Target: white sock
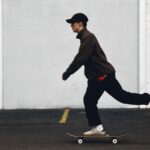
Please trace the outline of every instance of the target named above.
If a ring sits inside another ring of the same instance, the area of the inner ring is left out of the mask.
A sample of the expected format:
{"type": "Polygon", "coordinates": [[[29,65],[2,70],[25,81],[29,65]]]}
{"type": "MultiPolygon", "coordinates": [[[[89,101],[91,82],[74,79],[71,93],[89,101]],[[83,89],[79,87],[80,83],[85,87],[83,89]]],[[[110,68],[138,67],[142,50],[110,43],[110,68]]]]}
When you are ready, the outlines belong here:
{"type": "Polygon", "coordinates": [[[101,123],[101,125],[97,125],[96,128],[98,131],[102,131],[104,129],[102,125],[101,123]]]}

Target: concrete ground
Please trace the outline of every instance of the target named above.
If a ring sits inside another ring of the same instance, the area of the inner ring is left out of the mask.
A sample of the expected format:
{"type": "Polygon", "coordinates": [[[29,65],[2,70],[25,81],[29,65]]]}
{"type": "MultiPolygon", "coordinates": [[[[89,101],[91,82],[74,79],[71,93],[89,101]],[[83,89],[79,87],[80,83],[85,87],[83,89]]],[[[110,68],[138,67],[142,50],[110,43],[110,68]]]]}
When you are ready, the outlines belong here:
{"type": "Polygon", "coordinates": [[[65,114],[63,109],[53,110],[48,109],[44,110],[4,110],[0,111],[0,150],[59,150],[57,149],[66,150],[74,150],[78,149],[95,150],[101,149],[102,150],[136,150],[146,150],[150,149],[150,109],[103,109],[99,110],[100,115],[104,125],[107,131],[111,134],[121,133],[121,132],[125,131],[127,132],[126,136],[120,139],[119,143],[115,145],[107,140],[93,139],[85,141],[83,144],[79,145],[76,140],[68,136],[65,132],[80,133],[84,131],[89,129],[85,115],[85,111],[80,109],[71,109],[65,114]],[[64,121],[64,123],[59,123],[62,122],[64,121]]]}

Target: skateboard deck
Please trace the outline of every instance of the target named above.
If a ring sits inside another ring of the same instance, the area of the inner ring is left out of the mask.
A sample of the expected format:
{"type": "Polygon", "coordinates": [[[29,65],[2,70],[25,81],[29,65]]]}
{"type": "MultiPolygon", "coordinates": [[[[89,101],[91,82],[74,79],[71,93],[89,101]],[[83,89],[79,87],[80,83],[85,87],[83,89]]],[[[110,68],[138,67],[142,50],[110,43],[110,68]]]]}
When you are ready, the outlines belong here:
{"type": "Polygon", "coordinates": [[[105,135],[78,135],[72,134],[68,132],[66,132],[66,134],[74,138],[76,138],[78,143],[81,144],[83,143],[84,138],[96,138],[105,139],[106,138],[111,140],[113,144],[117,144],[118,143],[118,139],[121,137],[125,136],[126,133],[124,132],[118,135],[107,135],[109,134],[105,135]]]}

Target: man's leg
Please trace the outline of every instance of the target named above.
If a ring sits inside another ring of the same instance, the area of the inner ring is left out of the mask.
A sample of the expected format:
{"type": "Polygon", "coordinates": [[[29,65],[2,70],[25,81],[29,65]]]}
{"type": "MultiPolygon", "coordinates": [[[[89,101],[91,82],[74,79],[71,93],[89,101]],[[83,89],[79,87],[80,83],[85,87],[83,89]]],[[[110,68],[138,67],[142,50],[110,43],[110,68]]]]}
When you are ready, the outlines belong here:
{"type": "Polygon", "coordinates": [[[89,126],[95,126],[101,124],[101,120],[99,116],[97,105],[99,99],[102,94],[103,94],[104,90],[102,86],[100,86],[100,84],[98,82],[94,81],[88,80],[88,86],[84,96],[84,103],[86,114],[86,118],[87,116],[89,126]]]}
{"type": "Polygon", "coordinates": [[[105,81],[105,85],[104,85],[106,93],[107,92],[116,99],[121,102],[126,104],[141,105],[148,105],[150,101],[150,94],[146,93],[141,94],[135,93],[133,93],[126,91],[123,89],[122,88],[120,84],[116,78],[114,73],[113,75],[109,76],[105,81]]]}

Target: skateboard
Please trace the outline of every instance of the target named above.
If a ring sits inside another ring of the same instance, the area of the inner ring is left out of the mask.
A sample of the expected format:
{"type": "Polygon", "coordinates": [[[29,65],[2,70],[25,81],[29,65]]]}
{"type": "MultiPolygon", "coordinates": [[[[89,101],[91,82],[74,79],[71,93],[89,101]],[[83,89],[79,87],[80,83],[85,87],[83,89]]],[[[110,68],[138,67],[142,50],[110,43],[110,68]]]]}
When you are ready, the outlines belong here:
{"type": "Polygon", "coordinates": [[[118,143],[118,139],[121,137],[125,136],[126,133],[124,132],[118,135],[107,135],[109,134],[105,135],[91,135],[93,136],[89,135],[91,136],[87,135],[75,135],[68,132],[66,132],[66,134],[72,137],[77,139],[78,144],[82,144],[85,137],[86,138],[95,138],[106,139],[110,139],[111,140],[113,144],[117,144],[118,143]]]}

